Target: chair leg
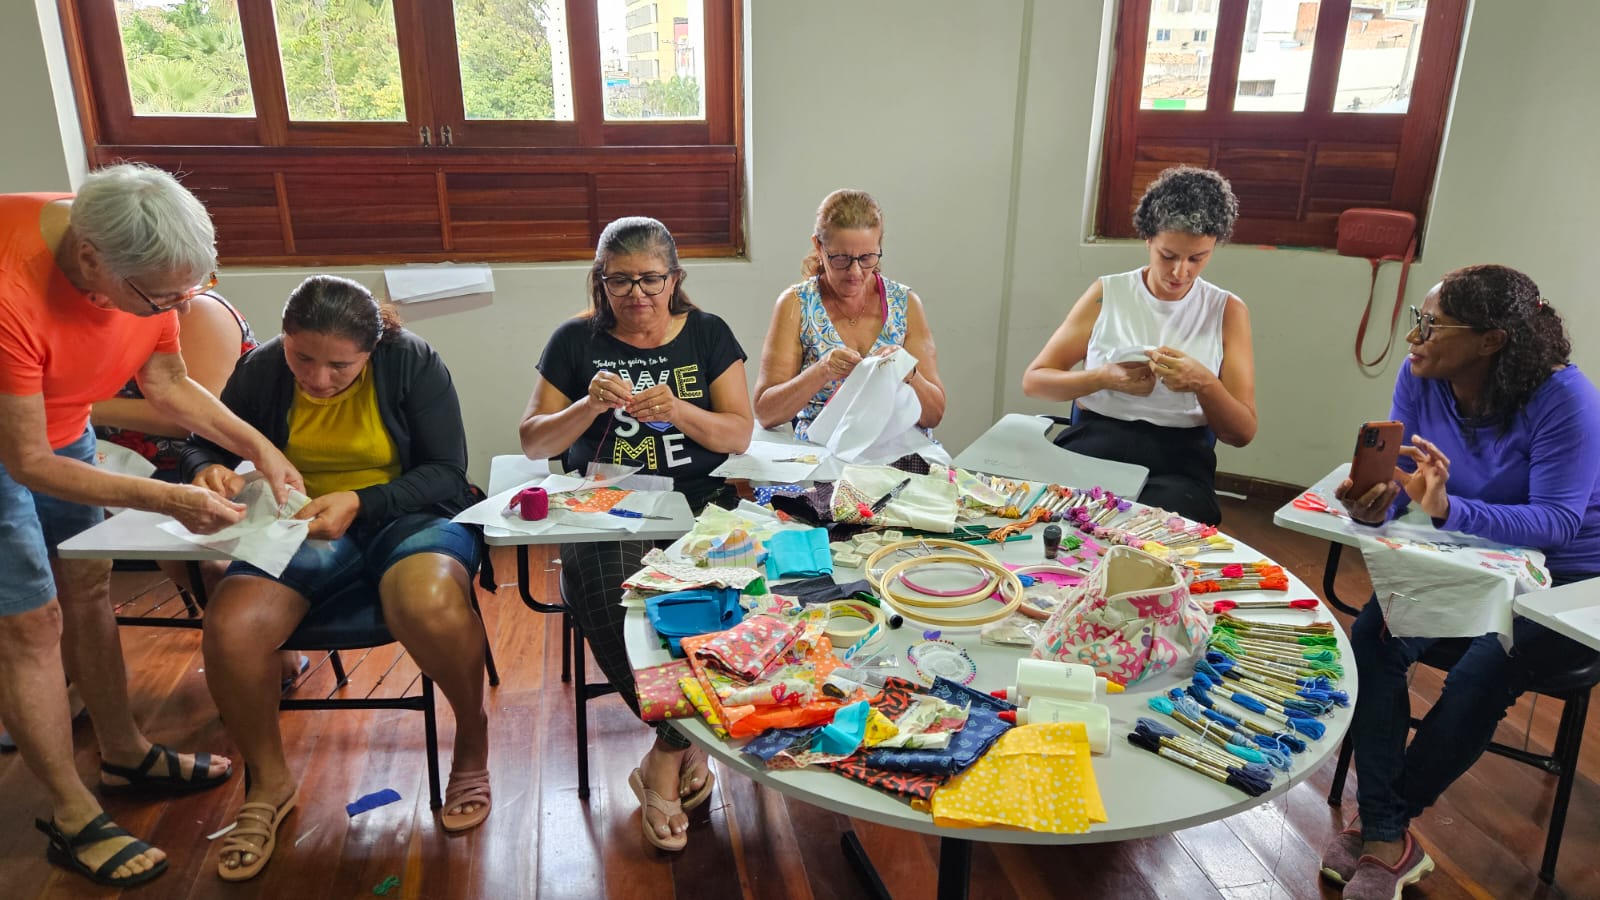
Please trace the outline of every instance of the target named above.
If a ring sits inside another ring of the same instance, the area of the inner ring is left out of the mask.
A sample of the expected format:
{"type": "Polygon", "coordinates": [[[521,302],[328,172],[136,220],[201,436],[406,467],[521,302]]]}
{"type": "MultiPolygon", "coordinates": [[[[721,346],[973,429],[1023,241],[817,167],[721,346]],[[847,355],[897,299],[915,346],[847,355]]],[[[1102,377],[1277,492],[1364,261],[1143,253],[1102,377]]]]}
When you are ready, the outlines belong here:
{"type": "MultiPolygon", "coordinates": [[[[583,635],[577,632],[575,624],[563,631],[570,637],[572,651],[569,657],[574,674],[575,730],[577,746],[578,776],[578,797],[585,800],[589,797],[589,776],[587,726],[587,708],[588,692],[586,682],[586,664],[583,635]]],[[[571,617],[563,617],[570,622],[571,617]]]]}
{"type": "Polygon", "coordinates": [[[562,641],[562,663],[561,682],[566,683],[572,682],[573,636],[576,626],[569,612],[562,612],[561,617],[562,641]]]}
{"type": "Polygon", "coordinates": [[[492,651],[492,647],[486,640],[485,647],[485,663],[488,676],[488,682],[491,687],[497,687],[500,683],[500,679],[494,659],[492,651]]]}
{"type": "Polygon", "coordinates": [[[434,686],[432,680],[424,675],[421,683],[423,707],[427,764],[431,809],[438,810],[442,807],[440,768],[434,686]]]}
{"type": "Polygon", "coordinates": [[[1582,737],[1589,701],[1589,691],[1582,691],[1565,699],[1563,712],[1557,735],[1555,753],[1560,765],[1556,795],[1553,802],[1544,855],[1539,873],[1540,879],[1547,884],[1553,883],[1557,858],[1564,829],[1565,819],[1577,770],[1582,737]]]}
{"type": "Polygon", "coordinates": [[[348,685],[348,681],[347,674],[342,664],[342,660],[339,651],[335,650],[330,652],[330,663],[336,678],[336,688],[342,688],[348,685]]]}
{"type": "Polygon", "coordinates": [[[1353,753],[1353,742],[1348,732],[1341,743],[1337,759],[1336,766],[1327,801],[1330,806],[1340,806],[1348,772],[1353,753]]]}

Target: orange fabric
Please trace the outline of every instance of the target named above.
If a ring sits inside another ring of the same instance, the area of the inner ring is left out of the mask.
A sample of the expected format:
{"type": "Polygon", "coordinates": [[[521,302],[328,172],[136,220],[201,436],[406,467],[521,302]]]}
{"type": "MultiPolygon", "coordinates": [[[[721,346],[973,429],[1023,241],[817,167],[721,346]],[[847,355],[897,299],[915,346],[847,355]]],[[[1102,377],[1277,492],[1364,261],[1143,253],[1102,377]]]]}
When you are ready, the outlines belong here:
{"type": "Polygon", "coordinates": [[[72,196],[65,194],[0,194],[0,392],[17,396],[44,395],[49,444],[57,450],[83,435],[93,402],[112,398],[154,353],[179,352],[177,313],[169,312],[147,317],[97,307],[63,275],[40,233],[39,218],[45,204],[72,196]]]}
{"type": "MultiPolygon", "coordinates": [[[[708,702],[732,738],[751,737],[771,729],[801,727],[830,722],[835,712],[846,703],[865,698],[864,691],[844,701],[820,697],[803,706],[778,706],[768,707],[742,706],[724,707],[705,673],[705,662],[697,657],[697,650],[722,632],[713,632],[707,634],[682,638],[680,642],[693,671],[706,693],[708,702]]],[[[819,683],[841,664],[833,655],[830,640],[823,636],[807,655],[814,667],[819,683]]]]}

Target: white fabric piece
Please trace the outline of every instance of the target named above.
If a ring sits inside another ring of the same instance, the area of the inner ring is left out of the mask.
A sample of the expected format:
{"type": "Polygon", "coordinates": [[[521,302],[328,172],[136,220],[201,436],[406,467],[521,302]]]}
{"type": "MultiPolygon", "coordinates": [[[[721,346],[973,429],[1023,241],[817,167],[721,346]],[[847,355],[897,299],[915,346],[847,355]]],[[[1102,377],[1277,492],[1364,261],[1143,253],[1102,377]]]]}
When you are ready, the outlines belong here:
{"type": "Polygon", "coordinates": [[[1495,633],[1508,651],[1511,647],[1513,598],[1519,594],[1548,587],[1550,581],[1542,553],[1532,549],[1499,547],[1475,538],[1399,522],[1390,522],[1383,537],[1363,537],[1361,549],[1389,631],[1399,637],[1474,637],[1495,633]]]}
{"type": "Polygon", "coordinates": [[[160,528],[174,536],[255,566],[273,577],[281,574],[307,537],[310,521],[291,518],[310,502],[310,498],[291,488],[288,499],[280,506],[273,496],[270,484],[259,473],[246,476],[245,488],[233,500],[246,506],[246,513],[241,521],[210,535],[195,534],[176,521],[162,522],[160,528]]]}
{"type": "Polygon", "coordinates": [[[938,475],[916,475],[885,466],[852,466],[844,466],[841,480],[847,482],[863,496],[876,500],[889,492],[903,481],[910,481],[870,522],[875,526],[900,526],[929,531],[949,533],[954,530],[959,500],[957,487],[943,471],[938,475]]]}
{"type": "MultiPolygon", "coordinates": [[[[126,447],[102,439],[96,441],[95,465],[105,471],[140,478],[150,477],[157,469],[148,459],[126,447]]],[[[125,508],[107,506],[105,511],[112,516],[122,512],[125,508]]]]}
{"type": "Polygon", "coordinates": [[[712,471],[711,475],[729,478],[744,478],[752,480],[786,484],[800,482],[810,478],[824,458],[831,455],[821,447],[752,441],[745,453],[728,456],[725,461],[712,471]],[[792,461],[797,459],[811,460],[798,462],[792,461]]]}
{"type": "Polygon", "coordinates": [[[886,356],[870,356],[859,362],[812,422],[807,431],[808,440],[825,448],[834,456],[847,463],[880,464],[914,453],[931,462],[951,463],[949,453],[915,425],[922,414],[920,402],[905,380],[918,362],[909,352],[901,350],[886,356]]]}
{"type": "MultiPolygon", "coordinates": [[[[575,476],[553,474],[524,482],[490,497],[464,510],[453,518],[452,522],[496,527],[519,534],[539,535],[561,526],[593,530],[611,530],[624,534],[638,532],[648,520],[617,516],[606,513],[578,513],[561,509],[555,495],[578,489],[572,485],[584,486],[587,480],[575,476]],[[540,485],[552,494],[549,516],[537,521],[524,520],[510,505],[512,499],[524,489],[540,485]]],[[[661,493],[636,490],[617,504],[614,508],[654,515],[661,493]]],[[[608,479],[604,484],[611,485],[613,480],[608,479]]]]}

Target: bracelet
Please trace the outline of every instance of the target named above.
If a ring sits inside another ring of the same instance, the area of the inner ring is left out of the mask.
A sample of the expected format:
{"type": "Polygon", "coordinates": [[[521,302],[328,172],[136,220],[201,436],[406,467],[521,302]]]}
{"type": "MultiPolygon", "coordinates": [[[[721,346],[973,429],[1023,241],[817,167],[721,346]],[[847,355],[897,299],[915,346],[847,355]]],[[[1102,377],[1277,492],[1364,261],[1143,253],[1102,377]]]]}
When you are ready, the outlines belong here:
{"type": "Polygon", "coordinates": [[[986,569],[1002,578],[1002,595],[1009,595],[1005,604],[995,612],[973,617],[950,617],[933,615],[922,611],[928,608],[945,608],[960,605],[969,605],[987,598],[988,594],[968,600],[965,604],[957,604],[947,600],[931,602],[905,598],[889,590],[881,595],[920,621],[946,627],[974,627],[1006,618],[1018,609],[1023,598],[1023,589],[1017,576],[992,558],[969,560],[965,557],[951,554],[916,558],[894,564],[884,574],[883,583],[888,586],[905,570],[917,565],[938,562],[968,563],[986,569]]]}

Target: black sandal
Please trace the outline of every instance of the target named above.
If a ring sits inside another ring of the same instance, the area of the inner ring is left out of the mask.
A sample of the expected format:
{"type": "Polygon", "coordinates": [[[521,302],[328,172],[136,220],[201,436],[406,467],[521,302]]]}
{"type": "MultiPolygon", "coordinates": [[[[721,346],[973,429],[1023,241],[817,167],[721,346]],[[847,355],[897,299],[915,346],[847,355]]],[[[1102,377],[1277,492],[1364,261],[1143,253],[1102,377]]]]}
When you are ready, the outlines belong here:
{"type": "Polygon", "coordinates": [[[80,874],[99,885],[117,888],[128,888],[145,883],[164,873],[168,867],[168,861],[164,858],[147,870],[119,878],[110,874],[125,863],[151,849],[151,845],[135,838],[97,868],[92,869],[78,857],[76,851],[107,840],[131,835],[128,831],[114,824],[108,813],[102,813],[69,839],[53,821],[36,820],[35,827],[48,837],[47,859],[55,865],[80,874]]]}
{"type": "Polygon", "coordinates": [[[132,768],[101,762],[100,769],[102,775],[112,775],[126,779],[126,784],[108,784],[102,778],[101,789],[107,791],[155,790],[179,794],[207,790],[226,782],[231,776],[231,768],[218,774],[211,774],[211,755],[206,751],[195,752],[193,767],[188,778],[183,777],[181,760],[176,752],[157,742],[151,748],[139,766],[132,768]],[[166,763],[167,774],[156,774],[151,771],[162,758],[166,763]]]}

